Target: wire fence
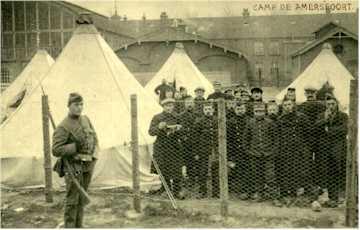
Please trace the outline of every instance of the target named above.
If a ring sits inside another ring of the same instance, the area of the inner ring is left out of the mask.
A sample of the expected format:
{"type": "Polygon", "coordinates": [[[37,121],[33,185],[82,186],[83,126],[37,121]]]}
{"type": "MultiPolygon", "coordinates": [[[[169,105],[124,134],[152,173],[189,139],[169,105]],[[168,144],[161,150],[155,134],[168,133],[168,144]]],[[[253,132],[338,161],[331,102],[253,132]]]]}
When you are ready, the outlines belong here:
{"type": "Polygon", "coordinates": [[[355,80],[352,84],[352,92],[349,114],[339,111],[337,100],[329,95],[324,100],[312,101],[296,104],[294,100],[286,99],[280,105],[274,102],[223,100],[197,101],[189,97],[164,106],[164,112],[154,117],[149,128],[149,134],[157,137],[153,147],[153,158],[152,173],[161,174],[162,186],[159,190],[150,192],[149,197],[168,197],[176,209],[176,200],[190,199],[219,200],[219,211],[224,216],[228,215],[229,198],[257,202],[270,201],[275,207],[308,207],[317,212],[321,207],[334,208],[342,205],[346,207],[346,226],[354,226],[357,218],[357,145],[356,141],[357,107],[357,85],[355,80]]]}

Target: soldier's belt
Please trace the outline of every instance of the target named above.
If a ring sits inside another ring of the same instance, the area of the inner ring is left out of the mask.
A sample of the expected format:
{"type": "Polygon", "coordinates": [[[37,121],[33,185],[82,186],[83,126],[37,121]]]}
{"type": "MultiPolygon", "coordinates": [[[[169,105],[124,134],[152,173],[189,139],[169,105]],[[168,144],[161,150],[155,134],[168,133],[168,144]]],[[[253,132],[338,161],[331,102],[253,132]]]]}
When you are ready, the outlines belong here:
{"type": "Polygon", "coordinates": [[[74,160],[85,161],[85,162],[92,161],[93,161],[93,156],[89,154],[84,154],[81,153],[77,154],[75,157],[74,155],[74,160]]]}

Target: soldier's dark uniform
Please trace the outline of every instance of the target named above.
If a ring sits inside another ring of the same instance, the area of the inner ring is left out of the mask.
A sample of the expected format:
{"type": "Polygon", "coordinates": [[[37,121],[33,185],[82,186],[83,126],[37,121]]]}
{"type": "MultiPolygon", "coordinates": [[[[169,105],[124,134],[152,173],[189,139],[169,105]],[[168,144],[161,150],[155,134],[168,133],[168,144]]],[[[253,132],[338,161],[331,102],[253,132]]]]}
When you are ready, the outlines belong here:
{"type": "Polygon", "coordinates": [[[298,188],[307,188],[309,184],[309,170],[312,160],[312,155],[310,151],[310,139],[311,133],[309,128],[309,124],[307,116],[294,110],[293,112],[281,115],[278,122],[279,154],[279,158],[282,162],[279,170],[280,190],[282,196],[285,196],[289,190],[293,196],[295,193],[298,188]]]}
{"type": "Polygon", "coordinates": [[[234,193],[239,194],[249,193],[249,185],[250,187],[249,178],[249,156],[242,147],[244,147],[243,138],[243,133],[248,118],[245,114],[243,115],[236,115],[227,121],[227,141],[228,161],[235,163],[235,167],[229,171],[229,190],[234,193]]]}
{"type": "Polygon", "coordinates": [[[317,143],[316,150],[316,167],[318,170],[318,175],[317,182],[320,187],[328,189],[329,199],[334,201],[338,201],[340,192],[345,192],[346,172],[346,159],[347,145],[346,140],[348,120],[348,115],[338,110],[332,119],[326,119],[323,112],[315,124],[316,126],[317,143]]]}
{"type": "Polygon", "coordinates": [[[250,173],[252,180],[250,188],[251,189],[251,193],[260,195],[264,192],[268,192],[272,195],[275,195],[275,182],[274,155],[274,151],[276,148],[276,140],[274,130],[274,125],[272,121],[267,117],[263,117],[259,118],[254,117],[249,119],[246,125],[244,132],[244,148],[249,155],[250,169],[250,173]],[[266,184],[269,188],[269,192],[264,190],[266,184]]]}
{"type": "Polygon", "coordinates": [[[184,159],[185,165],[187,169],[187,172],[191,185],[193,185],[195,181],[196,174],[194,171],[194,164],[193,147],[194,127],[196,116],[193,109],[190,110],[188,109],[182,113],[178,116],[179,121],[182,126],[181,133],[181,138],[182,148],[184,152],[184,159]]]}
{"type": "Polygon", "coordinates": [[[166,181],[169,187],[171,187],[170,180],[173,179],[173,191],[176,196],[180,190],[180,184],[182,176],[181,168],[184,166],[183,155],[181,154],[180,133],[172,131],[167,128],[163,129],[159,129],[159,122],[166,122],[167,125],[174,125],[179,124],[177,117],[174,113],[170,113],[162,112],[162,113],[155,115],[152,120],[150,125],[149,132],[150,136],[156,136],[156,140],[153,146],[153,157],[157,162],[159,166],[160,170],[166,181]]]}
{"type": "MultiPolygon", "coordinates": [[[[98,141],[95,131],[89,119],[85,116],[73,116],[69,115],[58,125],[53,135],[53,142],[52,151],[54,156],[67,159],[74,172],[75,176],[82,187],[87,190],[90,183],[96,160],[96,148],[98,141]]],[[[78,228],[82,227],[83,216],[84,212],[84,201],[77,188],[72,180],[66,167],[64,167],[65,175],[66,191],[65,212],[64,216],[65,222],[65,228],[78,228]]]]}
{"type": "MultiPolygon", "coordinates": [[[[319,135],[314,128],[315,128],[315,123],[318,118],[319,118],[320,114],[324,112],[325,110],[325,105],[322,101],[314,100],[308,100],[297,106],[297,111],[298,111],[304,114],[308,117],[309,123],[309,127],[310,131],[309,132],[313,133],[313,135],[309,135],[310,146],[310,150],[313,155],[313,159],[317,158],[316,157],[316,147],[318,140],[319,135]]],[[[314,187],[316,184],[317,171],[315,161],[312,161],[310,166],[311,176],[311,183],[314,187]]]]}
{"type": "Polygon", "coordinates": [[[201,117],[203,114],[203,105],[206,100],[204,97],[195,97],[194,100],[194,112],[197,117],[201,117]]]}
{"type": "MultiPolygon", "coordinates": [[[[196,168],[200,186],[200,194],[204,197],[207,193],[207,180],[208,166],[209,156],[214,152],[217,156],[218,148],[218,124],[216,116],[204,116],[199,119],[195,122],[194,133],[194,146],[198,146],[193,149],[194,153],[194,156],[198,155],[199,159],[195,161],[195,166],[196,168]]],[[[218,162],[213,162],[211,170],[212,172],[212,190],[214,196],[219,196],[218,162]]]]}

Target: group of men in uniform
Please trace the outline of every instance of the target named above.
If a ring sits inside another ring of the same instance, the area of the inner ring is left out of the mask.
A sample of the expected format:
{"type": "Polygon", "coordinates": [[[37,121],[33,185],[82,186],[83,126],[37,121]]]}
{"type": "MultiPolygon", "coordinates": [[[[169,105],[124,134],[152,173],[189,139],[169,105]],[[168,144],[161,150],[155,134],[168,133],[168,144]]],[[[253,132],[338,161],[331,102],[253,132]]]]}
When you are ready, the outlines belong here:
{"type": "MultiPolygon", "coordinates": [[[[205,99],[204,94],[205,90],[200,87],[195,90],[195,99],[187,95],[186,89],[182,87],[182,93],[175,99],[165,92],[165,97],[161,102],[163,112],[154,116],[150,124],[149,135],[156,136],[153,158],[157,162],[159,171],[153,169],[153,172],[160,173],[176,197],[181,198],[180,193],[183,186],[183,178],[187,175],[190,189],[198,185],[200,198],[208,196],[219,197],[218,160],[218,136],[217,99],[222,98],[226,100],[227,151],[229,172],[229,190],[242,199],[251,199],[257,201],[272,199],[276,206],[283,205],[287,198],[302,195],[310,195],[314,187],[319,187],[321,191],[329,195],[329,207],[337,207],[340,193],[345,190],[345,179],[347,120],[347,114],[340,111],[338,102],[334,96],[330,94],[322,101],[316,101],[316,90],[309,88],[305,90],[307,101],[299,105],[296,104],[295,89],[289,89],[280,107],[273,100],[265,104],[262,99],[262,88],[252,88],[251,95],[245,90],[233,94],[221,92],[221,84],[214,83],[215,92],[205,99]],[[176,103],[181,103],[180,111],[175,112],[176,103]]],[[[52,152],[57,159],[54,169],[61,177],[65,177],[66,189],[65,214],[65,227],[74,228],[83,226],[83,218],[86,195],[97,158],[98,141],[96,133],[88,117],[82,114],[83,106],[83,97],[76,93],[71,93],[68,102],[69,114],[54,130],[52,152]]],[[[163,186],[158,192],[165,191],[163,186]]]]}
{"type": "MultiPolygon", "coordinates": [[[[161,101],[164,111],[154,117],[150,125],[149,134],[157,137],[154,146],[154,159],[158,162],[160,171],[176,197],[183,198],[180,192],[183,186],[183,177],[187,178],[190,190],[198,185],[200,198],[209,196],[209,192],[214,197],[219,197],[218,170],[218,134],[217,99],[222,98],[226,100],[227,151],[229,174],[229,191],[242,199],[250,199],[256,201],[261,201],[269,199],[277,206],[288,204],[300,196],[308,197],[310,201],[316,201],[319,195],[328,193],[329,201],[325,204],[332,208],[339,204],[339,196],[345,189],[346,136],[347,132],[347,115],[339,110],[337,99],[330,92],[324,101],[316,101],[316,90],[310,87],[305,90],[307,101],[301,104],[296,103],[296,90],[290,87],[280,106],[274,101],[263,102],[262,96],[263,92],[261,88],[253,88],[250,95],[246,90],[232,92],[226,91],[222,93],[220,83],[214,83],[215,92],[204,99],[204,88],[196,88],[195,93],[196,97],[186,96],[180,100],[169,97],[161,101]],[[177,103],[182,103],[182,111],[174,111],[177,103]]],[[[164,192],[163,186],[158,192],[164,192]]]]}

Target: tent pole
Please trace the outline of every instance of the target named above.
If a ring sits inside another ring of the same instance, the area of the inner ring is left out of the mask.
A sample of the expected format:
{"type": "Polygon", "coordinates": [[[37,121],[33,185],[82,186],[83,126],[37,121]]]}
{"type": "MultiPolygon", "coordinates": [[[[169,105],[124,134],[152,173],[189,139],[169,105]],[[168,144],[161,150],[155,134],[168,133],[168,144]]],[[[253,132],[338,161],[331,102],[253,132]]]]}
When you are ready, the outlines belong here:
{"type": "Polygon", "coordinates": [[[349,113],[348,136],[347,156],[346,163],[346,199],[345,222],[346,227],[356,227],[357,213],[357,187],[358,183],[357,178],[357,157],[358,153],[357,142],[358,113],[358,84],[357,80],[351,80],[350,87],[350,98],[349,113]]]}
{"type": "Polygon", "coordinates": [[[218,102],[218,133],[219,147],[218,145],[219,151],[218,149],[219,155],[218,157],[219,161],[219,183],[220,187],[221,207],[221,216],[225,218],[227,218],[228,214],[228,185],[227,164],[227,160],[226,137],[226,120],[225,103],[224,99],[220,99],[218,102]]]}
{"type": "Polygon", "coordinates": [[[48,96],[46,95],[42,95],[42,117],[43,135],[43,139],[44,159],[45,181],[45,196],[46,202],[51,203],[53,202],[52,189],[52,169],[51,165],[50,146],[50,142],[49,123],[49,119],[48,100],[48,96]]]}
{"type": "Polygon", "coordinates": [[[133,202],[134,208],[137,213],[141,212],[140,186],[139,173],[139,153],[138,138],[138,134],[137,101],[137,95],[133,94],[132,96],[131,94],[131,139],[132,161],[132,166],[133,184],[133,188],[134,198],[133,202]]]}

